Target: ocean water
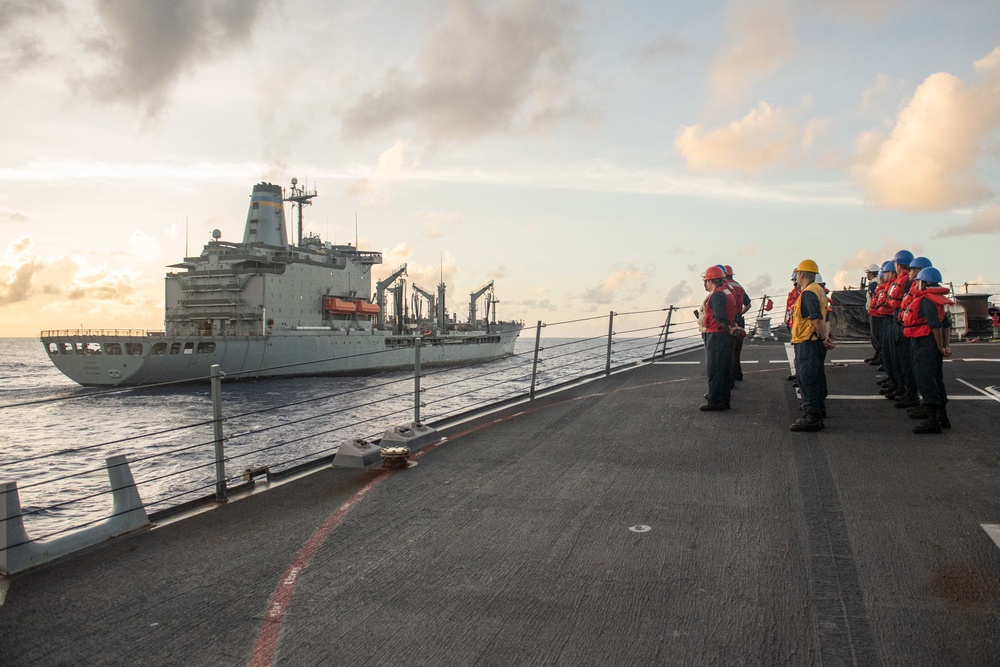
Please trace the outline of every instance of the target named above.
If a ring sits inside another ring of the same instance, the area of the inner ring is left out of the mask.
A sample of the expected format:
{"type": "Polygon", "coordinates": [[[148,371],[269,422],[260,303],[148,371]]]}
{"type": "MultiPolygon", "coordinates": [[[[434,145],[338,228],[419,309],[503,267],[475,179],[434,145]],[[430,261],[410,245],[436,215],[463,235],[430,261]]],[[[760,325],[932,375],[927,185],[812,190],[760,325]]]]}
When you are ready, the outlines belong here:
{"type": "MultiPolygon", "coordinates": [[[[210,386],[186,385],[150,389],[136,388],[113,390],[81,387],[62,375],[52,364],[38,339],[0,339],[0,480],[17,481],[26,529],[33,539],[47,539],[109,516],[111,505],[105,458],[125,453],[148,513],[214,493],[215,482],[214,447],[210,386]]],[[[223,383],[222,396],[227,477],[237,483],[245,469],[266,466],[278,471],[334,452],[343,441],[380,435],[388,428],[414,419],[414,380],[412,370],[359,377],[309,377],[223,383]]],[[[460,368],[424,368],[421,380],[421,421],[432,422],[529,391],[535,340],[533,329],[526,329],[517,343],[514,357],[460,368]]],[[[541,388],[605,369],[607,337],[585,339],[543,338],[536,388],[541,388]]],[[[657,340],[653,337],[614,340],[612,364],[617,366],[651,356],[657,340]]]]}

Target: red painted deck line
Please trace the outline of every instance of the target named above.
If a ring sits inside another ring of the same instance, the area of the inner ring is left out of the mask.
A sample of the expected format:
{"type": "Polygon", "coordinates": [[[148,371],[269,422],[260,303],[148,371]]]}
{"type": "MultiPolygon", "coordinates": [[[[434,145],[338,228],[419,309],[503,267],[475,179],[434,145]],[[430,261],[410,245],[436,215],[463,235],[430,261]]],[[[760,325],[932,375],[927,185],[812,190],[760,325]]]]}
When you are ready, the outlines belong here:
{"type": "MultiPolygon", "coordinates": [[[[370,481],[341,505],[324,521],[304,544],[289,565],[267,605],[264,619],[256,639],[249,663],[249,667],[271,667],[274,661],[283,628],[283,622],[290,606],[290,602],[301,573],[308,565],[318,549],[349,512],[370,492],[395,472],[387,470],[370,481]]],[[[418,459],[442,445],[487,427],[510,419],[578,400],[604,395],[597,393],[578,397],[536,408],[517,412],[464,430],[447,437],[413,455],[411,459],[418,459]]]]}

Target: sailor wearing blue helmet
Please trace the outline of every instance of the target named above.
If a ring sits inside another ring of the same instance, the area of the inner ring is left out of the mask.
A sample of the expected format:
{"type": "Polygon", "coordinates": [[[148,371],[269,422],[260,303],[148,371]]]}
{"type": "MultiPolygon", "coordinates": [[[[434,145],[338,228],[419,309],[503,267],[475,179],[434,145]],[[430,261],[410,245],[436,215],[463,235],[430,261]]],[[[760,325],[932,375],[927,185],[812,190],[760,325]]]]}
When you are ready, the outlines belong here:
{"type": "Polygon", "coordinates": [[[943,379],[943,359],[952,356],[949,345],[950,323],[945,307],[953,302],[947,298],[948,289],[940,286],[942,279],[940,271],[933,267],[924,267],[918,272],[903,317],[903,335],[911,347],[911,357],[914,376],[921,398],[921,402],[926,411],[926,418],[913,429],[914,434],[940,434],[943,428],[950,428],[951,424],[946,411],[947,395],[943,379]]]}
{"type": "Polygon", "coordinates": [[[918,406],[919,401],[911,364],[909,343],[903,336],[901,319],[903,308],[903,300],[913,284],[909,272],[909,265],[915,257],[909,250],[899,250],[893,259],[898,277],[889,288],[888,301],[893,310],[893,315],[887,328],[891,339],[891,352],[889,356],[891,368],[890,376],[894,378],[894,387],[885,394],[886,398],[895,399],[895,408],[908,408],[918,406]]]}

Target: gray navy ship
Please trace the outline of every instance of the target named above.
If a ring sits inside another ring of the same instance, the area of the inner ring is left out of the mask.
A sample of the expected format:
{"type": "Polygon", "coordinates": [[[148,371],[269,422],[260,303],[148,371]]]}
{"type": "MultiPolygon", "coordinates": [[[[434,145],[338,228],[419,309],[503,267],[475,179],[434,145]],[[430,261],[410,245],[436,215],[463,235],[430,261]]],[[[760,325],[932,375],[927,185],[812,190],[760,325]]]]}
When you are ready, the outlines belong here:
{"type": "Polygon", "coordinates": [[[223,241],[217,229],[198,257],[185,257],[165,278],[165,331],[107,330],[86,329],[43,331],[40,338],[51,360],[62,373],[81,385],[126,386],[208,379],[214,364],[230,379],[288,376],[359,374],[414,367],[416,344],[421,346],[420,363],[427,366],[470,363],[510,356],[523,322],[497,322],[492,280],[470,294],[468,321],[461,323],[446,311],[446,285],[439,283],[436,294],[412,284],[414,309],[406,308],[405,263],[372,287],[371,267],[382,263],[381,253],[326,242],[313,235],[303,236],[302,209],[316,194],[293,180],[287,198],[281,186],[263,182],[253,187],[242,243],[223,241]],[[288,242],[284,209],[287,201],[298,211],[298,243],[288,242]],[[385,312],[389,296],[393,296],[393,314],[385,312]],[[477,316],[480,299],[484,305],[484,317],[477,316]]]}

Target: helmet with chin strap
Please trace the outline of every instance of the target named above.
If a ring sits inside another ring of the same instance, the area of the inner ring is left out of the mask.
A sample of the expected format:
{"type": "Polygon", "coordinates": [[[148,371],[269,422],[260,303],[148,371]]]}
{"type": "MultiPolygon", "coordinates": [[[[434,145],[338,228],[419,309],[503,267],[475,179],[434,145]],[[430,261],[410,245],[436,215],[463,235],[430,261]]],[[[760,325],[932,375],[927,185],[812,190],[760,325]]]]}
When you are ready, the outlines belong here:
{"type": "Polygon", "coordinates": [[[917,280],[934,283],[938,283],[942,282],[942,275],[938,269],[933,267],[926,267],[921,270],[916,277],[917,280]]]}

